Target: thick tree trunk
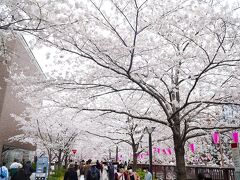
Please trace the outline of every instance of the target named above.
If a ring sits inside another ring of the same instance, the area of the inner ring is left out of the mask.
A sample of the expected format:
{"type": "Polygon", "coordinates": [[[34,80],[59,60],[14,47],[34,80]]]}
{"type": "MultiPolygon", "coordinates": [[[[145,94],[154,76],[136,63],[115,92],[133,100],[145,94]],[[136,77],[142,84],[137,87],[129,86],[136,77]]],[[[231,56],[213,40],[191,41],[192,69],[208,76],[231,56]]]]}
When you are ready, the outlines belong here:
{"type": "Polygon", "coordinates": [[[135,170],[136,172],[137,164],[137,154],[134,154],[133,157],[133,168],[132,166],[134,172],[135,170]]]}
{"type": "Polygon", "coordinates": [[[174,135],[174,145],[176,161],[176,168],[177,180],[186,180],[187,178],[186,173],[185,158],[184,159],[185,152],[184,145],[185,144],[181,143],[180,137],[178,135],[174,135]]]}
{"type": "Polygon", "coordinates": [[[63,150],[61,149],[59,149],[58,154],[58,168],[61,168],[62,164],[62,154],[63,150]]]}
{"type": "Polygon", "coordinates": [[[138,157],[137,151],[135,146],[132,147],[133,153],[133,168],[132,166],[134,172],[135,170],[136,172],[137,164],[137,155],[138,157]]]}

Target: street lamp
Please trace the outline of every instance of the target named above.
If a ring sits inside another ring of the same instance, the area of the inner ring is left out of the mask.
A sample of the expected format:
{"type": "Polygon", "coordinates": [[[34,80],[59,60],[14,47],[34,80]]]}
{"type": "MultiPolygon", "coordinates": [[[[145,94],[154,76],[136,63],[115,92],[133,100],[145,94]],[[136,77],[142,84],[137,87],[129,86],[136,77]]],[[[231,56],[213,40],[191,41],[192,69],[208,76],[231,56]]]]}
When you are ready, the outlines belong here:
{"type": "Polygon", "coordinates": [[[152,165],[152,133],[156,127],[147,127],[145,128],[147,132],[149,135],[149,173],[150,171],[152,175],[153,173],[152,168],[153,170],[152,165]]]}

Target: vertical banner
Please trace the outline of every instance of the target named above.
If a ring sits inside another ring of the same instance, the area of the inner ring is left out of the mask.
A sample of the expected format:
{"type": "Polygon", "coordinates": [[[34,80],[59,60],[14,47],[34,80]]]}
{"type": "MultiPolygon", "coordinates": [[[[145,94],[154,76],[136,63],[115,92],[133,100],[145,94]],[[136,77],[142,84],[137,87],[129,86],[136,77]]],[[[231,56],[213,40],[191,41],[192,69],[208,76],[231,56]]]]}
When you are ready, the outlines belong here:
{"type": "Polygon", "coordinates": [[[190,145],[189,143],[189,147],[192,153],[195,153],[195,144],[191,143],[190,145]]]}
{"type": "Polygon", "coordinates": [[[236,131],[232,133],[233,142],[236,143],[240,142],[239,141],[239,135],[238,131],[236,131]]]}

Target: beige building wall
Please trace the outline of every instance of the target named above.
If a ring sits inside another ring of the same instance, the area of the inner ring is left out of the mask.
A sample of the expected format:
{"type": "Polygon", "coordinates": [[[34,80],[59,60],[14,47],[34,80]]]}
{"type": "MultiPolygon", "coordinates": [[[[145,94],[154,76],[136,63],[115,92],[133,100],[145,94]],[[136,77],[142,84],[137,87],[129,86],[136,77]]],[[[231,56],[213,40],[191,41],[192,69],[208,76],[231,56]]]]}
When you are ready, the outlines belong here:
{"type": "MultiPolygon", "coordinates": [[[[12,54],[11,57],[11,61],[6,65],[3,63],[4,59],[0,59],[0,154],[2,154],[3,145],[7,145],[22,149],[31,150],[35,150],[35,147],[29,144],[25,144],[17,142],[9,142],[9,138],[13,137],[13,136],[21,133],[17,127],[17,122],[10,116],[12,113],[17,114],[21,114],[24,109],[25,109],[25,105],[16,98],[12,88],[4,79],[9,77],[9,72],[8,74],[7,67],[12,63],[16,63],[22,68],[26,69],[24,73],[30,75],[36,72],[42,72],[39,66],[28,48],[26,43],[22,36],[17,35],[16,39],[8,43],[7,47],[12,54]]],[[[0,160],[1,162],[1,155],[0,160]]]]}

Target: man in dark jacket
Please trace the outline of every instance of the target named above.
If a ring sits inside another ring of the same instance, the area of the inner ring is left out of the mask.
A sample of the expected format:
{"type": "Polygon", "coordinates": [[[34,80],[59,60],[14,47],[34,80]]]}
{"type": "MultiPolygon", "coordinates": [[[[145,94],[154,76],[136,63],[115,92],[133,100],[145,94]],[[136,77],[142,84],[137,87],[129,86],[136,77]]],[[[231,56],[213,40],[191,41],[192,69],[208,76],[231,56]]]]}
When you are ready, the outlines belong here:
{"type": "Polygon", "coordinates": [[[33,171],[32,164],[31,166],[31,161],[27,161],[25,165],[24,164],[24,169],[25,175],[26,175],[28,180],[30,180],[30,177],[33,171]]]}
{"type": "Polygon", "coordinates": [[[108,164],[108,176],[109,180],[114,180],[115,179],[114,166],[111,162],[108,164]]]}
{"type": "Polygon", "coordinates": [[[87,176],[86,180],[100,180],[100,171],[97,169],[96,164],[93,164],[90,168],[87,174],[87,176]]]}
{"type": "Polygon", "coordinates": [[[17,174],[14,174],[11,178],[11,180],[29,180],[25,174],[24,169],[23,168],[19,168],[16,173],[17,174]]]}
{"type": "Polygon", "coordinates": [[[70,164],[68,170],[65,174],[64,176],[64,180],[78,180],[77,173],[75,170],[75,168],[74,164],[70,164]]]}

